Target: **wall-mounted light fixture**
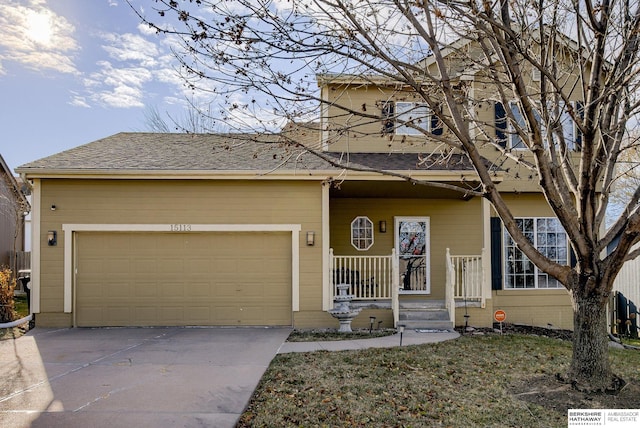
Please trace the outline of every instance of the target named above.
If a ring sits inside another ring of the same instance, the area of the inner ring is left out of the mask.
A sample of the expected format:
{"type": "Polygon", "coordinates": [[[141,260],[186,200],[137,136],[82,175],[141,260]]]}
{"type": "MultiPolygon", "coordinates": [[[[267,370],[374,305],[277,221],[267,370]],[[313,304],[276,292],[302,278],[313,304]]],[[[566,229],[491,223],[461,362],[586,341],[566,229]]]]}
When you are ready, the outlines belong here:
{"type": "Polygon", "coordinates": [[[52,204],[50,208],[53,212],[54,211],[56,210],[56,205],[54,204],[52,204]]]}
{"type": "Polygon", "coordinates": [[[57,232],[53,230],[51,230],[47,232],[47,242],[49,246],[53,246],[57,245],[57,232]]]}
{"type": "Polygon", "coordinates": [[[379,231],[382,233],[386,233],[387,229],[387,227],[386,220],[380,220],[379,223],[379,231]]]}
{"type": "Polygon", "coordinates": [[[310,231],[306,232],[306,244],[309,246],[314,246],[315,244],[315,232],[313,231],[310,231]]]}

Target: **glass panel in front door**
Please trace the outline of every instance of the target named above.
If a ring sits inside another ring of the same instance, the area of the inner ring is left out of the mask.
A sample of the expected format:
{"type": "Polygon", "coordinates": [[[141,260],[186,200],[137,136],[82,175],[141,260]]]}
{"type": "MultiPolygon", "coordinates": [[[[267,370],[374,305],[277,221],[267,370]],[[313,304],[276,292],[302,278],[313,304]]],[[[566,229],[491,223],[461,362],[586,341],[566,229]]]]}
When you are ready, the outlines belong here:
{"type": "Polygon", "coordinates": [[[426,221],[412,220],[402,220],[398,222],[398,249],[400,280],[400,290],[406,292],[428,292],[427,287],[427,225],[426,221]]]}

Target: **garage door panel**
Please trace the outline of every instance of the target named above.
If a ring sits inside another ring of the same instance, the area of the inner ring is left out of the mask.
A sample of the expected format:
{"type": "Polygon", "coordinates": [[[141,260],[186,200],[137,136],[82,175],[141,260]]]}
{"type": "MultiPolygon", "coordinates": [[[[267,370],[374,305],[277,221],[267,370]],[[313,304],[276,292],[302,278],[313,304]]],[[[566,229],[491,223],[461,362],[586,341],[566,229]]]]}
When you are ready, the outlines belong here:
{"type": "Polygon", "coordinates": [[[148,325],[152,325],[158,318],[158,307],[141,306],[137,306],[133,308],[133,312],[136,322],[132,323],[132,325],[141,325],[143,326],[148,325]]]}
{"type": "Polygon", "coordinates": [[[82,232],[77,236],[78,272],[76,278],[76,321],[79,326],[123,325],[291,325],[291,233],[205,233],[183,234],[151,233],[96,233],[82,232]]]}
{"type": "Polygon", "coordinates": [[[135,297],[140,297],[149,299],[150,298],[154,298],[158,296],[158,288],[156,282],[144,281],[138,281],[129,291],[130,295],[132,290],[135,297]]]}
{"type": "Polygon", "coordinates": [[[109,286],[103,287],[104,292],[103,297],[107,298],[120,299],[124,296],[127,296],[131,290],[129,281],[115,281],[111,280],[108,285],[109,286]]]}
{"type": "Polygon", "coordinates": [[[206,297],[212,294],[212,288],[208,282],[203,282],[193,281],[188,287],[188,294],[194,297],[206,297]]]}
{"type": "Polygon", "coordinates": [[[207,258],[194,258],[192,259],[188,259],[184,262],[186,262],[186,266],[187,272],[211,273],[211,260],[207,258]]]}
{"type": "Polygon", "coordinates": [[[138,274],[155,274],[158,270],[158,265],[156,259],[150,258],[136,257],[134,262],[131,268],[133,273],[138,274]]]}

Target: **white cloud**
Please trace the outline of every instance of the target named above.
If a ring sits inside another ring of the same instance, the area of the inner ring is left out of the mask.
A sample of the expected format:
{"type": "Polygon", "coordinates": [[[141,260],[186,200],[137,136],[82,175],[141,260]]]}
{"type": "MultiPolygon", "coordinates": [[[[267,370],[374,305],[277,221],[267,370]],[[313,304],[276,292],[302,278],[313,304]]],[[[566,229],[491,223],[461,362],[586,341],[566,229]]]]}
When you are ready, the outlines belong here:
{"type": "Polygon", "coordinates": [[[148,67],[155,67],[158,63],[157,58],[159,54],[158,46],[138,35],[130,33],[121,34],[111,33],[106,33],[101,36],[106,43],[102,48],[108,53],[111,58],[121,62],[131,61],[138,62],[141,66],[148,67]]]}
{"type": "Polygon", "coordinates": [[[91,108],[90,104],[87,102],[86,98],[82,96],[77,94],[73,94],[72,98],[69,104],[73,106],[85,108],[91,108]]]}
{"type": "Polygon", "coordinates": [[[84,80],[84,84],[89,93],[88,97],[92,101],[105,106],[121,108],[140,107],[144,107],[144,85],[153,80],[153,75],[151,71],[143,67],[114,67],[111,62],[102,61],[98,63],[99,69],[84,80]]]}
{"type": "Polygon", "coordinates": [[[58,15],[46,7],[46,2],[42,0],[31,0],[0,5],[0,61],[9,62],[16,62],[29,69],[36,70],[52,70],[64,73],[78,74],[74,61],[74,55],[79,50],[79,46],[74,36],[75,28],[65,17],[58,15]]]}

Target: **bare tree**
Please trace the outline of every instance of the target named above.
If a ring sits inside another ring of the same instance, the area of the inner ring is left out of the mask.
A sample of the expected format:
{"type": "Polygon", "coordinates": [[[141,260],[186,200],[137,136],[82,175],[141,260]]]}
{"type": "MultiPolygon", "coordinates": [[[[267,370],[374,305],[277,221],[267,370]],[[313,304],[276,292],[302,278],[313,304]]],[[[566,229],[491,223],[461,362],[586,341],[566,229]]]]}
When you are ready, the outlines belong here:
{"type": "Polygon", "coordinates": [[[543,0],[536,1],[342,0],[185,1],[157,0],[154,17],[140,16],[159,32],[181,40],[183,51],[178,54],[187,80],[193,88],[206,88],[213,97],[226,103],[224,121],[244,124],[258,135],[271,133],[286,123],[322,117],[323,140],[305,144],[305,150],[324,156],[320,145],[329,145],[348,134],[356,138],[377,134],[384,137],[385,130],[368,131],[384,114],[422,133],[415,116],[409,119],[396,111],[374,110],[349,104],[345,96],[322,97],[317,90],[318,77],[340,89],[347,85],[385,83],[429,106],[445,133],[429,136],[434,151],[444,156],[460,152],[474,165],[481,187],[458,189],[488,199],[522,252],[542,271],[558,279],[570,293],[574,309],[573,355],[568,380],[584,390],[601,390],[610,387],[613,377],[607,354],[606,306],[613,282],[623,263],[639,254],[631,248],[640,238],[640,187],[633,188],[625,208],[605,233],[604,221],[616,167],[628,129],[638,121],[640,6],[637,1],[543,0]],[[492,179],[495,167],[509,161],[538,181],[540,188],[569,237],[577,262],[573,267],[556,263],[537,250],[521,231],[507,202],[492,179]],[[504,122],[494,125],[478,113],[495,107],[500,109],[504,122]],[[569,140],[563,131],[567,122],[575,123],[574,139],[569,140]],[[616,248],[607,256],[603,251],[618,238],[616,248]],[[470,87],[470,77],[483,85],[470,87]]]}
{"type": "Polygon", "coordinates": [[[206,106],[206,108],[200,107],[192,100],[188,100],[181,115],[175,116],[168,113],[164,115],[154,106],[147,107],[145,114],[145,123],[148,130],[154,132],[169,133],[173,132],[194,133],[207,133],[220,132],[222,124],[216,119],[211,105],[206,106]]]}

